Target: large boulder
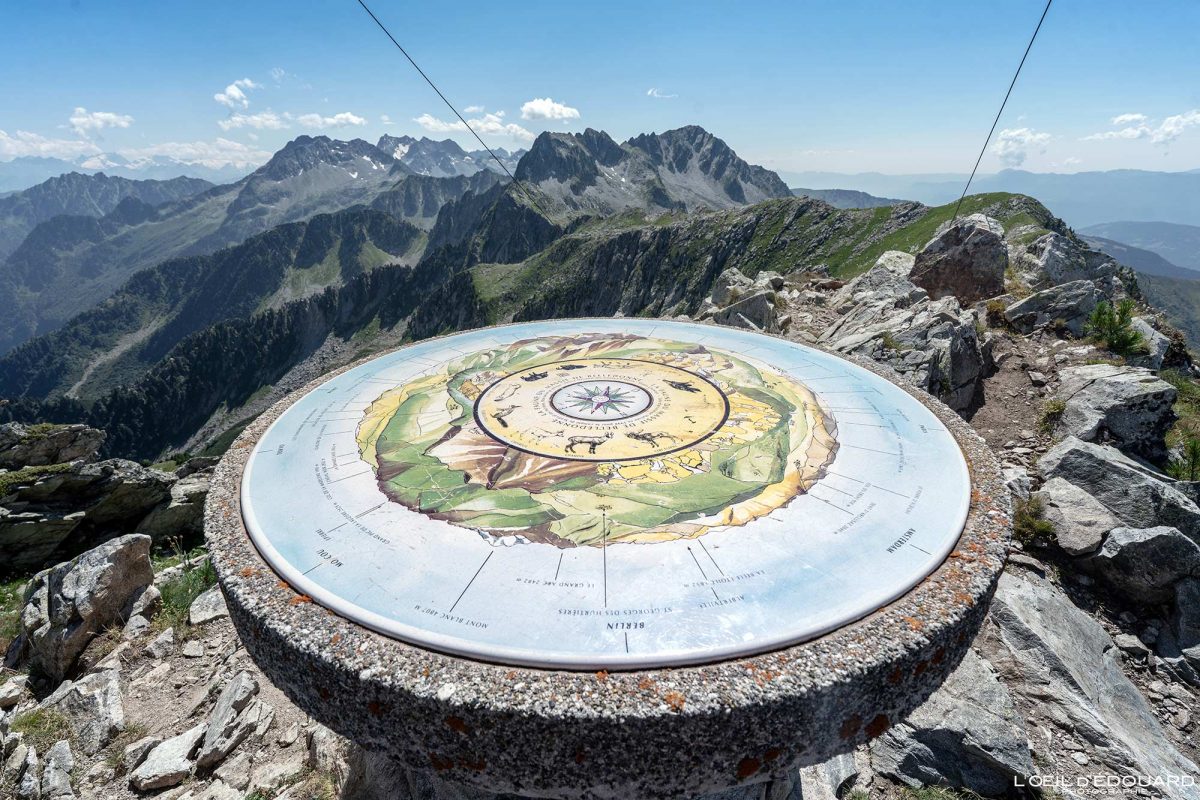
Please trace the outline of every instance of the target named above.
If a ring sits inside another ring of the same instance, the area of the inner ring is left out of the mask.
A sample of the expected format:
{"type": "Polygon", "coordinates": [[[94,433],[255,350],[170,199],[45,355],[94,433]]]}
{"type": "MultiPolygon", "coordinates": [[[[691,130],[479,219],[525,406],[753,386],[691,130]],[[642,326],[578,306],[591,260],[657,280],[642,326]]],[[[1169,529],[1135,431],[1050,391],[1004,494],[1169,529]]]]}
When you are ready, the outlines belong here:
{"type": "Polygon", "coordinates": [[[710,296],[711,303],[718,307],[723,307],[735,302],[748,293],[754,287],[754,282],[735,267],[724,269],[714,281],[710,296]]]}
{"type": "Polygon", "coordinates": [[[1108,281],[1117,277],[1117,263],[1107,255],[1059,233],[1051,232],[1043,235],[1028,245],[1020,264],[1021,277],[1031,286],[1040,289],[1080,280],[1097,281],[1108,281]]]}
{"type": "Polygon", "coordinates": [[[1177,393],[1173,386],[1157,377],[1149,369],[1105,364],[1093,364],[1062,369],[1059,373],[1060,385],[1059,396],[1065,400],[1065,408],[1056,426],[1057,432],[1069,434],[1085,441],[1110,442],[1120,449],[1154,461],[1163,461],[1167,454],[1164,436],[1176,419],[1173,408],[1177,393]]]}
{"type": "MultiPolygon", "coordinates": [[[[1154,776],[1189,776],[1198,774],[1199,766],[1182,754],[1165,734],[1151,706],[1121,668],[1121,652],[1099,622],[1076,606],[1049,581],[1035,578],[1026,579],[1007,572],[1000,577],[987,622],[975,644],[998,671],[1003,682],[1030,710],[1034,723],[1058,734],[1046,738],[1049,749],[1068,739],[1081,749],[1083,767],[1063,750],[1047,757],[1054,762],[1055,774],[1073,782],[1072,770],[1083,776],[1112,773],[1154,776]]],[[[1200,784],[1174,786],[1168,796],[1176,800],[1200,800],[1200,784]]]]}
{"type": "Polygon", "coordinates": [[[57,683],[62,679],[76,658],[92,638],[110,625],[123,624],[130,614],[133,603],[154,580],[149,555],[151,541],[148,536],[133,534],[120,537],[88,551],[74,559],[38,573],[29,583],[20,620],[21,632],[10,648],[5,661],[10,665],[22,664],[57,683]]]}
{"type": "Polygon", "coordinates": [[[1104,296],[1092,281],[1080,280],[1052,287],[1035,293],[1009,306],[1004,313],[1006,320],[1018,331],[1026,334],[1051,325],[1062,326],[1078,337],[1083,335],[1090,315],[1104,296]]]}
{"type": "Polygon", "coordinates": [[[831,300],[832,306],[842,312],[849,311],[853,306],[883,302],[895,307],[905,307],[928,297],[928,292],[914,285],[908,278],[914,262],[914,256],[900,251],[887,251],[878,258],[872,268],[857,276],[835,292],[831,300]]]}
{"type": "Polygon", "coordinates": [[[44,466],[80,460],[93,460],[107,437],[104,432],[81,424],[67,425],[41,425],[27,426],[16,422],[0,425],[0,468],[12,470],[30,466],[44,466]]]}
{"type": "Polygon", "coordinates": [[[987,663],[973,651],[969,651],[962,662],[939,689],[905,719],[870,744],[871,761],[876,771],[916,788],[932,785],[947,785],[991,796],[1004,795],[1016,779],[1026,778],[1036,772],[1023,722],[1010,694],[987,663]]]}
{"type": "Polygon", "coordinates": [[[1190,663],[1193,674],[1200,673],[1200,576],[1193,576],[1179,581],[1175,587],[1174,610],[1169,629],[1163,629],[1169,632],[1182,657],[1190,663]]]}
{"type": "Polygon", "coordinates": [[[201,768],[212,766],[223,759],[246,738],[259,722],[259,714],[245,715],[243,710],[248,708],[259,689],[258,683],[248,671],[242,671],[232,678],[222,691],[208,721],[205,735],[196,759],[197,766],[201,768]]]}
{"type": "Polygon", "coordinates": [[[147,791],[174,786],[184,781],[192,772],[195,766],[193,756],[203,740],[206,725],[200,724],[155,746],[130,776],[130,784],[139,791],[147,791]]]}
{"type": "Polygon", "coordinates": [[[1048,451],[1038,462],[1039,471],[1047,479],[1058,477],[1077,487],[1093,497],[1129,528],[1150,528],[1165,525],[1177,528],[1194,541],[1200,541],[1200,509],[1193,500],[1174,486],[1174,482],[1109,446],[1088,443],[1074,437],[1068,437],[1048,451]]]}
{"type": "Polygon", "coordinates": [[[777,295],[775,291],[768,289],[755,289],[729,305],[715,311],[710,318],[716,323],[768,333],[778,332],[777,295]]]}
{"type": "Polygon", "coordinates": [[[1119,527],[1109,532],[1102,547],[1088,562],[1102,578],[1133,602],[1148,605],[1171,600],[1174,594],[1174,583],[1185,577],[1200,576],[1200,546],[1173,527],[1158,527],[1142,529],[1119,527]]]}
{"type": "Polygon", "coordinates": [[[1073,556],[1085,555],[1099,548],[1107,533],[1121,524],[1119,520],[1087,492],[1059,477],[1052,477],[1034,495],[1041,503],[1044,517],[1054,528],[1056,542],[1063,551],[1073,556]]]}
{"type": "Polygon", "coordinates": [[[1004,230],[998,221],[980,214],[973,214],[940,231],[916,256],[910,276],[912,283],[928,291],[932,299],[954,296],[963,306],[1004,293],[1004,277],[1008,264],[1008,252],[1003,238],[1004,230]]]}

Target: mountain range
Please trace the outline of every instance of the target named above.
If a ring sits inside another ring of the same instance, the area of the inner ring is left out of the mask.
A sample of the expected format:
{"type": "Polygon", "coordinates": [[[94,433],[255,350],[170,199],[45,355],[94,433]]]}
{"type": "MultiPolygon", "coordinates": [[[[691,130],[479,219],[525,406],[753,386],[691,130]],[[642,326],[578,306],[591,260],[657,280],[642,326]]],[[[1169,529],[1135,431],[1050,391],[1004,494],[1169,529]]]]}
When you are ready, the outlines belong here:
{"type": "MultiPolygon", "coordinates": [[[[1200,226],[1200,171],[1160,172],[1141,170],[1119,170],[1070,173],[1036,173],[1015,169],[1007,169],[995,174],[977,176],[971,185],[971,192],[1011,192],[1037,197],[1076,229],[1119,220],[1158,221],[1200,226]]],[[[868,173],[797,172],[784,174],[792,185],[835,187],[866,192],[876,196],[902,198],[933,205],[947,203],[958,198],[967,180],[967,174],[891,175],[868,173]]]]}
{"type": "Polygon", "coordinates": [[[108,176],[140,180],[167,180],[180,177],[199,178],[215,184],[234,182],[252,169],[229,165],[214,167],[191,161],[184,161],[162,156],[149,157],[132,160],[116,154],[98,154],[79,157],[71,160],[41,156],[23,156],[0,162],[0,194],[27,188],[64,174],[74,172],[86,175],[102,173],[108,176]]]}
{"type": "Polygon", "coordinates": [[[378,140],[377,147],[403,163],[415,173],[432,177],[470,176],[482,170],[487,170],[501,174],[511,173],[526,151],[520,150],[510,153],[502,148],[494,148],[495,159],[487,150],[466,151],[454,141],[449,139],[438,141],[423,137],[418,139],[405,135],[398,136],[384,135],[378,140]]]}
{"type": "Polygon", "coordinates": [[[1080,232],[1086,235],[1106,238],[1153,252],[1170,262],[1186,269],[1200,271],[1200,225],[1188,225],[1164,222],[1117,221],[1082,228],[1080,232]]]}

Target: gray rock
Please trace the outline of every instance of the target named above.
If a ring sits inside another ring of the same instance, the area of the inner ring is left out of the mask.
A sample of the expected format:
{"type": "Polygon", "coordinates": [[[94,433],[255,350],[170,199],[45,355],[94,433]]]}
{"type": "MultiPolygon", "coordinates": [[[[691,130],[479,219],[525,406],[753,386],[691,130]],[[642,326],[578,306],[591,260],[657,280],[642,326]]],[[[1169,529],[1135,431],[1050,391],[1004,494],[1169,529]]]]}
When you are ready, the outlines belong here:
{"type": "Polygon", "coordinates": [[[946,784],[988,795],[1004,794],[1015,778],[1027,777],[1035,772],[1027,736],[1010,694],[985,661],[971,650],[940,688],[902,723],[893,727],[869,745],[875,770],[913,787],[946,784]]]}
{"type": "Polygon", "coordinates": [[[8,679],[3,685],[0,685],[0,709],[9,709],[16,705],[20,700],[24,694],[28,679],[26,675],[19,675],[8,679]]]}
{"type": "Polygon", "coordinates": [[[750,329],[762,332],[775,332],[779,330],[776,302],[778,297],[773,290],[756,288],[729,305],[721,308],[712,314],[711,318],[715,323],[750,329]]]}
{"type": "MultiPolygon", "coordinates": [[[[999,673],[1005,685],[1049,725],[1073,730],[1073,736],[1089,743],[1089,753],[1105,767],[1119,774],[1168,775],[1196,775],[1198,768],[1167,737],[1147,701],[1122,671],[1120,651],[1099,623],[1075,605],[1049,582],[1005,573],[1001,576],[984,629],[975,643],[999,673]]],[[[1200,786],[1176,787],[1175,800],[1200,800],[1200,786]]]]}
{"type": "Polygon", "coordinates": [[[898,251],[887,251],[878,258],[872,268],[853,279],[834,294],[831,302],[835,308],[842,309],[856,304],[886,302],[897,307],[906,307],[929,296],[927,291],[912,284],[908,277],[915,259],[912,255],[898,251]]]}
{"type": "Polygon", "coordinates": [[[1158,527],[1142,529],[1119,527],[1109,533],[1101,549],[1087,562],[1102,578],[1133,602],[1148,605],[1169,600],[1174,596],[1174,583],[1185,577],[1200,577],[1200,546],[1173,527],[1158,527]]]}
{"type": "Polygon", "coordinates": [[[151,629],[151,625],[150,621],[141,615],[135,614],[128,619],[122,633],[122,638],[127,641],[131,641],[139,638],[149,633],[151,629]]]}
{"type": "Polygon", "coordinates": [[[1174,610],[1170,627],[1170,632],[1181,655],[1196,672],[1200,673],[1200,576],[1182,579],[1175,587],[1174,610]]]}
{"type": "Polygon", "coordinates": [[[5,742],[6,752],[3,763],[0,767],[0,785],[10,784],[18,780],[21,776],[30,747],[23,742],[23,736],[19,734],[12,734],[5,742]]]}
{"type": "Polygon", "coordinates": [[[137,526],[137,531],[149,535],[157,541],[165,540],[171,537],[202,533],[203,527],[203,512],[205,499],[208,492],[211,469],[194,473],[178,480],[171,486],[169,499],[151,511],[137,526]]]}
{"type": "Polygon", "coordinates": [[[210,621],[228,616],[228,609],[223,595],[219,586],[213,586],[195,599],[189,609],[189,622],[193,625],[202,625],[210,621]]]}
{"type": "Polygon", "coordinates": [[[1104,296],[1092,281],[1082,280],[1055,286],[1035,293],[1009,306],[1005,311],[1005,317],[1016,330],[1027,334],[1060,321],[1074,336],[1082,336],[1089,316],[1104,296]]]}
{"type": "Polygon", "coordinates": [[[719,307],[724,307],[736,301],[746,294],[753,288],[754,282],[736,268],[728,268],[720,273],[714,282],[710,297],[713,304],[719,307]]]}
{"type": "Polygon", "coordinates": [[[802,800],[838,800],[847,794],[849,789],[858,778],[859,772],[852,753],[843,753],[817,765],[801,768],[799,774],[802,800]]]}
{"type": "Polygon", "coordinates": [[[1175,527],[1195,541],[1200,541],[1200,510],[1192,500],[1173,486],[1170,479],[1131,459],[1112,447],[1085,442],[1069,436],[1047,452],[1038,463],[1039,472],[1047,479],[1060,477],[1092,496],[1128,527],[1149,528],[1164,525],[1175,527]]]}
{"type": "MultiPolygon", "coordinates": [[[[224,762],[214,771],[214,775],[227,785],[241,792],[245,791],[249,784],[249,777],[251,766],[251,759],[244,751],[235,755],[224,762]]],[[[341,781],[335,780],[335,785],[340,785],[341,781]]],[[[333,774],[332,769],[325,774],[333,774]]]]}
{"type": "Polygon", "coordinates": [[[134,771],[145,759],[149,752],[159,745],[163,740],[158,736],[146,736],[126,746],[123,751],[122,761],[126,774],[134,771]]]}
{"type": "Polygon", "coordinates": [[[150,538],[142,535],[127,535],[103,544],[69,561],[37,574],[27,587],[25,605],[20,620],[21,632],[5,658],[8,665],[24,664],[55,681],[61,680],[75,659],[93,637],[110,625],[124,623],[133,598],[153,581],[153,573],[149,558],[150,538]]]}
{"type": "Polygon", "coordinates": [[[204,737],[206,725],[200,724],[176,736],[164,741],[152,749],[146,756],[144,760],[130,775],[130,784],[139,791],[146,791],[174,786],[180,783],[190,775],[194,766],[192,757],[204,737]]]}
{"type": "Polygon", "coordinates": [[[1024,467],[1013,465],[1008,465],[1001,470],[1006,485],[1013,497],[1022,500],[1029,500],[1033,483],[1032,478],[1024,467]]]}
{"type": "Polygon", "coordinates": [[[16,787],[15,797],[19,800],[41,800],[40,762],[33,746],[26,747],[24,762],[21,768],[19,780],[16,787]]]}
{"type": "Polygon", "coordinates": [[[1057,544],[1066,553],[1077,556],[1093,552],[1098,548],[1109,531],[1122,523],[1098,501],[1081,489],[1059,477],[1052,477],[1034,495],[1041,501],[1044,518],[1053,525],[1057,544]]]}
{"type": "Polygon", "coordinates": [[[307,765],[310,769],[331,777],[335,785],[343,785],[348,780],[353,756],[354,746],[351,742],[335,733],[330,729],[318,724],[309,731],[307,742],[307,765]]]}
{"type": "Polygon", "coordinates": [[[76,797],[71,782],[71,775],[76,764],[68,741],[63,740],[55,743],[48,751],[46,755],[46,764],[42,775],[41,794],[43,800],[63,800],[76,797]]]}
{"type": "Polygon", "coordinates": [[[1174,387],[1144,368],[1097,364],[1061,369],[1059,395],[1065,402],[1065,408],[1056,426],[1058,432],[1075,436],[1085,441],[1110,442],[1120,449],[1154,461],[1164,460],[1167,454],[1164,436],[1177,417],[1172,409],[1177,393],[1174,387]]]}
{"type": "Polygon", "coordinates": [[[953,295],[964,306],[1004,293],[1004,273],[1008,266],[1008,251],[1003,239],[1004,231],[999,222],[980,214],[973,214],[940,231],[916,256],[910,276],[912,283],[927,290],[933,300],[953,295]]]}
{"type": "Polygon", "coordinates": [[[199,658],[204,656],[205,652],[203,644],[196,639],[189,639],[182,648],[182,652],[185,657],[192,658],[199,658]]]}
{"type": "Polygon", "coordinates": [[[174,653],[176,642],[173,628],[167,628],[148,645],[145,650],[146,654],[155,659],[163,659],[174,653]]]}
{"type": "Polygon", "coordinates": [[[80,460],[90,461],[95,458],[106,437],[104,432],[81,424],[28,427],[19,423],[7,423],[0,426],[0,469],[18,469],[28,466],[44,466],[80,460]]]}
{"type": "Polygon", "coordinates": [[[1144,355],[1138,356],[1134,359],[1139,365],[1156,370],[1163,368],[1164,362],[1168,360],[1172,345],[1171,340],[1156,329],[1146,317],[1139,316],[1132,319],[1132,328],[1141,335],[1146,351],[1144,355]]]}
{"type": "Polygon", "coordinates": [[[76,681],[65,681],[38,705],[41,710],[53,710],[64,715],[69,722],[75,734],[74,743],[83,754],[91,756],[99,752],[124,729],[124,716],[118,670],[106,669],[87,674],[76,681]]]}
{"type": "Polygon", "coordinates": [[[129,613],[133,615],[139,615],[151,620],[162,609],[162,596],[160,591],[155,585],[151,584],[144,589],[132,603],[129,613]]]}
{"type": "Polygon", "coordinates": [[[197,759],[197,765],[202,768],[212,766],[229,754],[257,725],[261,715],[255,713],[252,720],[242,713],[259,690],[258,683],[248,671],[241,671],[223,689],[209,718],[205,735],[197,759]]]}
{"type": "Polygon", "coordinates": [[[1040,289],[1080,280],[1109,281],[1117,276],[1117,264],[1112,258],[1058,233],[1050,232],[1038,238],[1028,246],[1025,257],[1021,263],[1022,276],[1030,285],[1040,289]]]}

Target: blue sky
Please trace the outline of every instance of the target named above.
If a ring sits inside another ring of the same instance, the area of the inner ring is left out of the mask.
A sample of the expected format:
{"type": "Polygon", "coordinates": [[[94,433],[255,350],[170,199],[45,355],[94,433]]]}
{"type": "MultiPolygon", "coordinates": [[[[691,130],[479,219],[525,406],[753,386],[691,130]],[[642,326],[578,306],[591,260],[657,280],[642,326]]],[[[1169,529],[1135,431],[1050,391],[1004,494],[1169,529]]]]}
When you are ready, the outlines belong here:
{"type": "MultiPolygon", "coordinates": [[[[544,130],[604,129],[619,140],[694,122],[722,137],[745,158],[781,171],[963,172],[969,170],[1042,6],[1042,0],[993,3],[934,0],[767,3],[646,2],[482,4],[406,3],[372,0],[374,10],[461,110],[469,107],[488,144],[514,149],[544,130]]],[[[301,2],[134,2],[126,0],[4,1],[0,16],[0,157],[116,152],[131,157],[162,154],[210,163],[257,163],[292,137],[304,133],[373,140],[386,131],[470,141],[469,133],[448,128],[450,113],[352,0],[301,2]]],[[[1189,0],[1129,3],[1104,0],[1056,0],[982,166],[986,172],[1012,165],[1043,172],[1127,168],[1178,170],[1200,169],[1200,3],[1189,0]]]]}

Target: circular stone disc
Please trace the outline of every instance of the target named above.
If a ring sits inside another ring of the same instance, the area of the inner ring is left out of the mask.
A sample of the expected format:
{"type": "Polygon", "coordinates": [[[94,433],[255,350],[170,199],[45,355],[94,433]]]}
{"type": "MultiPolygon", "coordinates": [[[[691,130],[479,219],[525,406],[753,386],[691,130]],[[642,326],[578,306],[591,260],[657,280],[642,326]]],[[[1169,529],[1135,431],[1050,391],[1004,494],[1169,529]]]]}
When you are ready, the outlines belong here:
{"type": "Polygon", "coordinates": [[[486,661],[547,668],[588,669],[663,667],[740,657],[796,643],[847,625],[898,598],[938,567],[959,540],[970,502],[969,472],[957,442],[935,415],[903,389],[843,359],[784,340],[736,330],[676,322],[620,319],[531,323],[470,332],[415,344],[343,372],[292,404],[259,439],[242,477],[242,514],[251,538],[269,564],[297,591],[362,625],[418,645],[486,661]]]}

